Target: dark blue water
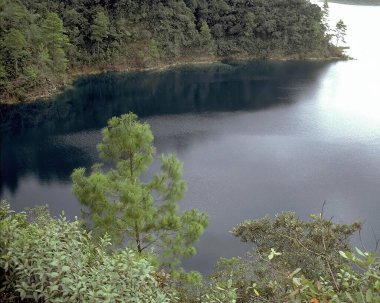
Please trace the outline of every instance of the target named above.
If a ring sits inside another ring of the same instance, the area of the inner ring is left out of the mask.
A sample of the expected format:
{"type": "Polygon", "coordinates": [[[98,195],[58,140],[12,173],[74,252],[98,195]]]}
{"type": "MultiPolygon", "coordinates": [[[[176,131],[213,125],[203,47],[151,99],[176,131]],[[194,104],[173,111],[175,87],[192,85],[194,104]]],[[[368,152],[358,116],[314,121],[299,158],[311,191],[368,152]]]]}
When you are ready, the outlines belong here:
{"type": "Polygon", "coordinates": [[[245,219],[291,210],[306,218],[311,213],[320,211],[323,201],[327,201],[327,214],[342,223],[358,219],[366,222],[364,239],[370,248],[372,231],[380,238],[380,102],[378,62],[371,50],[378,44],[363,46],[363,37],[355,27],[359,12],[370,22],[376,22],[376,11],[363,9],[352,11],[345,6],[335,5],[331,9],[344,14],[346,23],[353,25],[351,40],[353,53],[364,55],[356,61],[338,62],[305,61],[283,62],[226,62],[218,64],[177,68],[165,71],[111,74],[78,78],[72,88],[53,100],[1,109],[1,120],[0,197],[9,200],[16,211],[33,205],[47,203],[55,216],[64,210],[69,218],[79,214],[79,204],[70,191],[70,175],[73,169],[80,166],[90,167],[97,159],[96,145],[101,139],[100,131],[110,117],[132,111],[151,124],[158,153],[175,152],[185,164],[184,171],[189,190],[185,199],[181,203],[182,208],[198,208],[209,213],[210,226],[199,243],[197,256],[185,262],[186,267],[208,273],[219,256],[232,256],[243,254],[249,247],[234,239],[228,232],[232,227],[245,219]]]}
{"type": "MultiPolygon", "coordinates": [[[[0,193],[17,193],[19,189],[19,182],[29,175],[37,175],[39,180],[48,182],[53,180],[66,181],[73,168],[80,166],[90,167],[96,159],[96,151],[92,149],[97,141],[88,140],[87,136],[98,134],[100,128],[104,127],[110,117],[133,111],[142,118],[169,116],[175,117],[192,114],[199,118],[204,114],[244,111],[256,111],[284,104],[295,102],[292,96],[300,89],[294,86],[312,85],[320,75],[332,63],[318,62],[258,62],[229,62],[204,66],[183,67],[165,71],[111,74],[86,77],[82,77],[75,82],[74,87],[53,100],[3,108],[2,131],[1,167],[2,174],[0,186],[0,193]],[[74,137],[76,141],[72,143],[74,137]]],[[[191,125],[188,132],[193,128],[198,125],[191,125]]]]}

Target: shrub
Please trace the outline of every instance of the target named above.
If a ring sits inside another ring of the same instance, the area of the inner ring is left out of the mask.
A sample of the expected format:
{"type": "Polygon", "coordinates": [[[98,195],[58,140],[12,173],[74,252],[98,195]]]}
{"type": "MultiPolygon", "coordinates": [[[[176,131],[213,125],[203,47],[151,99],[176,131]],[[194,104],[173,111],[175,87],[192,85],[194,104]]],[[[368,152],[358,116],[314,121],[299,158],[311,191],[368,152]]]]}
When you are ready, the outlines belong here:
{"type": "Polygon", "coordinates": [[[236,288],[233,287],[233,283],[231,279],[229,279],[226,283],[213,281],[209,286],[206,293],[204,293],[201,297],[201,298],[200,302],[205,303],[235,303],[237,297],[236,288]]]}
{"type": "Polygon", "coordinates": [[[361,228],[361,224],[357,221],[352,224],[338,224],[323,218],[323,214],[313,215],[310,216],[311,220],[303,220],[296,216],[296,214],[291,212],[284,212],[279,214],[273,219],[267,216],[261,219],[253,220],[248,220],[240,224],[233,229],[233,234],[244,242],[252,242],[255,246],[255,252],[262,257],[268,255],[273,248],[282,254],[274,260],[285,270],[291,271],[300,267],[307,278],[317,278],[322,275],[328,274],[337,269],[341,262],[336,262],[339,258],[339,251],[346,251],[350,250],[350,244],[351,236],[361,228]]]}
{"type": "Polygon", "coordinates": [[[254,251],[242,258],[222,259],[218,262],[214,276],[217,281],[225,283],[232,277],[233,287],[237,289],[237,302],[279,302],[286,301],[290,291],[294,287],[292,277],[297,273],[302,275],[310,281],[316,281],[323,276],[327,283],[337,289],[336,275],[343,266],[347,266],[349,261],[340,257],[339,251],[350,251],[350,239],[353,233],[360,229],[360,223],[346,224],[338,224],[323,218],[323,214],[311,215],[311,220],[302,220],[293,213],[286,212],[278,215],[273,219],[267,216],[261,219],[248,220],[235,227],[232,232],[244,242],[252,242],[255,247],[254,251]],[[295,274],[293,270],[300,268],[295,274]]]}
{"type": "Polygon", "coordinates": [[[237,294],[236,289],[233,285],[233,282],[231,278],[225,281],[218,281],[212,277],[211,277],[210,281],[208,281],[197,279],[188,281],[180,280],[180,283],[176,285],[177,297],[177,302],[186,303],[235,303],[237,298],[237,294]]]}
{"type": "Polygon", "coordinates": [[[63,217],[56,219],[49,217],[39,216],[40,220],[28,222],[26,213],[15,213],[10,210],[8,203],[2,202],[0,209],[1,256],[0,261],[0,267],[4,273],[0,291],[13,291],[19,294],[22,299],[27,298],[45,302],[168,302],[171,294],[160,288],[154,277],[154,269],[148,260],[128,249],[112,251],[108,235],[102,238],[96,243],[92,240],[91,233],[83,229],[79,221],[69,222],[63,217]]]}
{"type": "Polygon", "coordinates": [[[293,277],[293,283],[294,291],[289,295],[289,299],[293,302],[298,303],[305,302],[317,302],[354,303],[376,303],[380,302],[380,258],[374,253],[363,252],[356,248],[356,254],[349,252],[340,252],[342,258],[351,262],[347,265],[342,267],[338,272],[334,273],[338,288],[324,277],[320,277],[318,281],[312,281],[307,279],[303,276],[299,277],[293,277]]]}

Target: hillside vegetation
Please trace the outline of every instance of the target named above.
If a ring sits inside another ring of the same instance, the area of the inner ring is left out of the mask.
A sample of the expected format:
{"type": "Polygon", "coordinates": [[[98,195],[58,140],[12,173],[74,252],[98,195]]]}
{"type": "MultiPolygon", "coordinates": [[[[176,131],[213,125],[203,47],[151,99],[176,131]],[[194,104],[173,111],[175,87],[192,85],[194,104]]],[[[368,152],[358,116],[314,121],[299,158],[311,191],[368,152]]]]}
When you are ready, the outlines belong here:
{"type": "Polygon", "coordinates": [[[30,99],[47,95],[67,84],[73,74],[97,71],[123,70],[161,66],[175,62],[208,61],[226,57],[241,58],[324,58],[342,56],[341,50],[330,44],[330,38],[322,21],[322,12],[320,8],[306,0],[293,0],[289,1],[277,0],[270,1],[260,0],[182,0],[178,1],[170,0],[100,0],[96,1],[84,0],[43,0],[39,1],[27,0],[0,0],[0,95],[2,102],[30,99]]]}

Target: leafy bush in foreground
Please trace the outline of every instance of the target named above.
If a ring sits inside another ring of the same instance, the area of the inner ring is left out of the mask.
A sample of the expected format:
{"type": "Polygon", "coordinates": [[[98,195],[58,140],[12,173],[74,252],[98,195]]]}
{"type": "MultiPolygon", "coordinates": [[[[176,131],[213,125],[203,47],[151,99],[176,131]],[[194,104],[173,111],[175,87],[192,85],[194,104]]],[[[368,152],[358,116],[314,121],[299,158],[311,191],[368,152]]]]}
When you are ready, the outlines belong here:
{"type": "Polygon", "coordinates": [[[79,221],[69,222],[63,217],[56,220],[46,216],[39,216],[39,220],[29,223],[26,213],[12,213],[8,203],[2,202],[0,209],[0,231],[1,235],[0,246],[1,251],[0,266],[3,272],[0,291],[15,291],[22,299],[27,298],[45,302],[169,302],[169,296],[159,286],[153,275],[154,269],[147,260],[128,249],[111,252],[109,239],[106,235],[95,244],[91,238],[91,234],[83,229],[79,221]]]}
{"type": "Polygon", "coordinates": [[[319,281],[310,281],[303,276],[292,278],[294,290],[290,295],[290,299],[296,303],[307,302],[356,303],[380,303],[380,259],[376,254],[364,252],[356,248],[356,254],[349,252],[340,252],[342,258],[349,261],[350,264],[341,268],[335,275],[338,288],[323,277],[320,277],[319,281]]]}
{"type": "MultiPolygon", "coordinates": [[[[339,252],[344,251],[351,252],[350,241],[352,235],[361,228],[361,223],[345,224],[338,224],[323,218],[323,214],[311,215],[311,220],[302,220],[293,213],[285,212],[278,215],[274,218],[266,217],[254,220],[248,220],[240,224],[233,229],[233,234],[238,237],[244,242],[252,242],[255,247],[254,251],[241,258],[221,259],[217,264],[214,279],[220,282],[225,282],[232,277],[233,285],[237,290],[237,302],[294,302],[288,297],[297,288],[294,284],[294,279],[302,275],[302,281],[313,281],[314,284],[321,278],[336,292],[340,291],[339,275],[342,269],[346,270],[351,267],[350,260],[342,258],[339,252]]],[[[300,289],[304,290],[302,282],[299,282],[300,289]]]]}
{"type": "Polygon", "coordinates": [[[249,235],[261,238],[261,222],[273,229],[268,231],[268,242],[263,241],[254,252],[242,258],[221,259],[216,266],[216,273],[211,276],[210,283],[201,282],[197,276],[187,281],[172,281],[167,273],[155,271],[148,260],[128,249],[112,251],[107,236],[94,243],[90,233],[84,230],[79,221],[67,222],[65,218],[52,219],[43,207],[34,209],[28,213],[15,213],[11,211],[8,203],[2,202],[0,208],[0,302],[7,302],[8,294],[13,292],[17,297],[12,302],[18,302],[19,297],[28,299],[28,302],[160,302],[203,303],[267,302],[298,303],[380,303],[380,259],[378,255],[361,251],[339,250],[348,247],[349,236],[359,225],[337,225],[325,220],[320,216],[313,216],[309,223],[300,220],[292,214],[283,214],[272,220],[268,218],[254,221],[240,227],[258,227],[249,231],[249,235]],[[274,248],[262,249],[276,237],[274,230],[282,230],[277,235],[286,235],[274,248]],[[322,266],[314,269],[307,261],[316,258],[315,252],[323,253],[323,258],[314,261],[322,266]],[[314,241],[322,240],[322,246],[314,245],[309,241],[311,236],[301,237],[305,232],[313,234],[314,241]],[[296,233],[285,232],[285,226],[294,228],[299,232],[295,238],[296,233]],[[175,283],[176,293],[166,284],[175,283]],[[336,243],[325,249],[323,243],[336,243]],[[345,236],[335,238],[336,234],[342,232],[345,236]],[[294,270],[294,263],[301,265],[294,270]]]}

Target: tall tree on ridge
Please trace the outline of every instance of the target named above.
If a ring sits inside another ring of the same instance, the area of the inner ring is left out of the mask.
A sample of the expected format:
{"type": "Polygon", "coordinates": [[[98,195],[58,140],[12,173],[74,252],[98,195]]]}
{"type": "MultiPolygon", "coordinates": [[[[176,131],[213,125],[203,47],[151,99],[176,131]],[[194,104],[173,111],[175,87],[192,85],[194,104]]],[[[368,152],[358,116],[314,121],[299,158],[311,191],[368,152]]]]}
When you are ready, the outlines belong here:
{"type": "Polygon", "coordinates": [[[19,62],[20,58],[26,54],[26,47],[27,43],[25,37],[21,31],[12,28],[7,34],[4,39],[3,44],[4,47],[7,51],[10,57],[14,62],[14,66],[15,76],[16,78],[19,74],[19,62]]]}
{"type": "Polygon", "coordinates": [[[97,45],[97,53],[99,56],[100,50],[100,44],[103,40],[103,39],[107,38],[109,34],[109,30],[110,22],[108,16],[102,11],[98,11],[91,26],[91,36],[92,40],[96,41],[97,45]]]}
{"type": "Polygon", "coordinates": [[[336,38],[336,45],[337,47],[340,41],[341,41],[344,43],[346,43],[345,39],[347,28],[347,27],[343,21],[343,20],[340,19],[337,23],[334,32],[334,34],[336,38]]]}
{"type": "Polygon", "coordinates": [[[53,69],[57,71],[64,71],[66,68],[67,61],[65,53],[65,48],[69,45],[69,41],[62,21],[56,13],[50,12],[43,21],[41,25],[43,36],[45,41],[46,47],[52,60],[54,65],[53,69]]]}

